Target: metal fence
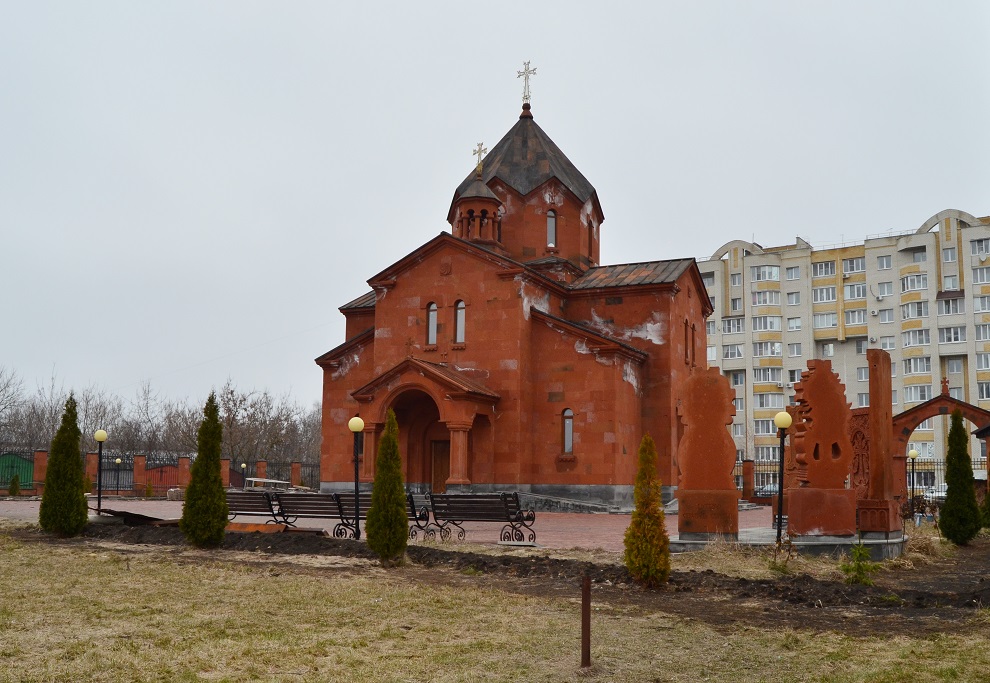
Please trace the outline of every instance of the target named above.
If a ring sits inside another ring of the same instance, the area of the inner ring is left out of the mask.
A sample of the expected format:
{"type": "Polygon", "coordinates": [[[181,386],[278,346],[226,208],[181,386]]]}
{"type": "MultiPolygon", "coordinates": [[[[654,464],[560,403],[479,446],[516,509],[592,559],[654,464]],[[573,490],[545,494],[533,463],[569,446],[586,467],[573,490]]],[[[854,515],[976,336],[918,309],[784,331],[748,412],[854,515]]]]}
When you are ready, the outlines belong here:
{"type": "Polygon", "coordinates": [[[20,489],[33,489],[34,459],[33,453],[8,451],[0,454],[0,489],[8,489],[12,479],[16,476],[20,489]]]}

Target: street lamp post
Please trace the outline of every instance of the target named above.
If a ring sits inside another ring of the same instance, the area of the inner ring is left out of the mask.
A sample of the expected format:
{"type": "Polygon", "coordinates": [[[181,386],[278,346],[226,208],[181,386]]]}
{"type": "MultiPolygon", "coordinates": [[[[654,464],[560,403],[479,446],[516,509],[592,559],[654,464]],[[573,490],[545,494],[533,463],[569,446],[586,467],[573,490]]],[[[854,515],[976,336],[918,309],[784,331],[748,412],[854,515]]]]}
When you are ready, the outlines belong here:
{"type": "Polygon", "coordinates": [[[907,453],[911,463],[911,511],[912,519],[914,518],[915,510],[915,492],[916,478],[915,463],[919,454],[917,450],[912,449],[907,453]]]}
{"type": "Polygon", "coordinates": [[[120,466],[122,461],[119,457],[115,459],[116,477],[116,485],[115,490],[117,495],[119,496],[119,486],[120,466]]]}
{"type": "Polygon", "coordinates": [[[364,420],[356,416],[349,420],[348,427],[353,434],[354,485],[355,503],[355,539],[360,541],[360,527],[359,480],[359,439],[364,427],[364,420]]]}
{"type": "Polygon", "coordinates": [[[94,433],[94,438],[98,443],[98,462],[97,485],[97,515],[101,515],[102,501],[102,463],[103,443],[107,440],[108,436],[107,431],[100,429],[94,433]]]}
{"type": "Polygon", "coordinates": [[[240,465],[241,470],[242,474],[242,489],[247,489],[246,472],[247,465],[246,462],[240,465]]]}
{"type": "Polygon", "coordinates": [[[784,443],[786,435],[786,430],[792,425],[792,419],[789,413],[785,411],[780,411],[774,417],[774,423],[778,430],[780,441],[778,478],[777,484],[778,488],[777,534],[776,539],[778,547],[781,543],[783,518],[784,450],[784,443]]]}

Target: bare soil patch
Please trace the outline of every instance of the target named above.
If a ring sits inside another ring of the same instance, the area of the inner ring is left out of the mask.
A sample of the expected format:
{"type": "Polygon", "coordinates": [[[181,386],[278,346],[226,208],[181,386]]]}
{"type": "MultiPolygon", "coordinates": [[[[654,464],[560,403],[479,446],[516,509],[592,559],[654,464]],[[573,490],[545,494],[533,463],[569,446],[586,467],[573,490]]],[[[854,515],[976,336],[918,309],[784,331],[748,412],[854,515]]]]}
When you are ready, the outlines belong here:
{"type": "MultiPolygon", "coordinates": [[[[642,613],[667,612],[725,629],[764,624],[813,631],[839,631],[853,635],[961,633],[986,629],[985,616],[976,619],[979,609],[990,607],[990,538],[984,536],[957,550],[952,558],[913,568],[894,564],[875,575],[875,586],[862,586],[800,574],[784,574],[770,580],[733,577],[711,571],[674,571],[667,587],[653,592],[634,585],[624,567],[612,563],[569,559],[551,555],[484,554],[425,544],[409,545],[408,564],[396,572],[410,579],[436,585],[477,582],[520,594],[577,596],[580,579],[587,574],[593,580],[595,601],[642,613]]],[[[19,528],[10,534],[24,541],[74,544],[111,543],[130,552],[166,551],[185,562],[212,562],[225,559],[281,565],[280,571],[305,572],[343,571],[364,573],[376,567],[375,557],[364,543],[304,533],[227,533],[221,550],[192,553],[177,527],[132,527],[110,524],[88,526],[81,538],[58,540],[33,529],[19,528]]]]}

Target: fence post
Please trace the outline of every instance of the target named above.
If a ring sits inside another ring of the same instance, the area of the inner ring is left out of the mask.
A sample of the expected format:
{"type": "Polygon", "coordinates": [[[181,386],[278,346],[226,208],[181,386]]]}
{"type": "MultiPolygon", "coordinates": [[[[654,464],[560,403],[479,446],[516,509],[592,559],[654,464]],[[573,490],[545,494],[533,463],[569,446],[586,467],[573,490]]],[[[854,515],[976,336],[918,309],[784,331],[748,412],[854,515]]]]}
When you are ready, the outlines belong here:
{"type": "Polygon", "coordinates": [[[47,461],[48,451],[44,450],[37,450],[34,452],[33,487],[38,495],[42,495],[47,469],[47,461]]]}
{"type": "Polygon", "coordinates": [[[290,463],[290,482],[291,486],[296,486],[300,485],[302,479],[301,472],[301,462],[294,462],[296,461],[290,463]]]}
{"type": "Polygon", "coordinates": [[[85,476],[88,478],[95,490],[96,484],[98,480],[99,468],[101,465],[98,454],[90,452],[85,454],[85,476]]]}
{"type": "Polygon", "coordinates": [[[742,464],[743,482],[742,498],[746,500],[754,496],[755,483],[755,471],[754,462],[751,460],[744,460],[742,464]]]}
{"type": "Polygon", "coordinates": [[[147,456],[143,455],[134,455],[133,462],[133,473],[132,486],[134,495],[139,496],[144,496],[146,492],[147,474],[147,468],[146,466],[147,456]]]}
{"type": "Polygon", "coordinates": [[[255,476],[260,479],[264,479],[267,478],[267,460],[260,460],[256,462],[255,471],[255,476]]]}
{"type": "Polygon", "coordinates": [[[230,472],[231,458],[222,458],[220,462],[221,466],[221,473],[222,487],[225,489],[230,487],[230,472]]]}
{"type": "Polygon", "coordinates": [[[177,483],[179,487],[184,489],[188,486],[190,479],[190,456],[180,456],[178,460],[178,481],[177,483]]]}

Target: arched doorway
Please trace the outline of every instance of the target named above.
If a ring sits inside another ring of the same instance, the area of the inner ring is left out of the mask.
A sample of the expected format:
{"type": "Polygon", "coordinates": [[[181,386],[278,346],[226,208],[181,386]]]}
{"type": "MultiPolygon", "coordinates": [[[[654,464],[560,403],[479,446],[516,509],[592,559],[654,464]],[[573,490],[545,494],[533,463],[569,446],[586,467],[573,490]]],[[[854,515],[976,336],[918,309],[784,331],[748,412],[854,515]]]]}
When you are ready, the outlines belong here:
{"type": "Polygon", "coordinates": [[[433,398],[422,389],[409,389],[395,396],[390,406],[395,412],[399,428],[400,451],[403,455],[404,474],[408,488],[416,493],[444,491],[446,481],[450,472],[450,437],[448,429],[440,420],[440,412],[433,398]]]}

